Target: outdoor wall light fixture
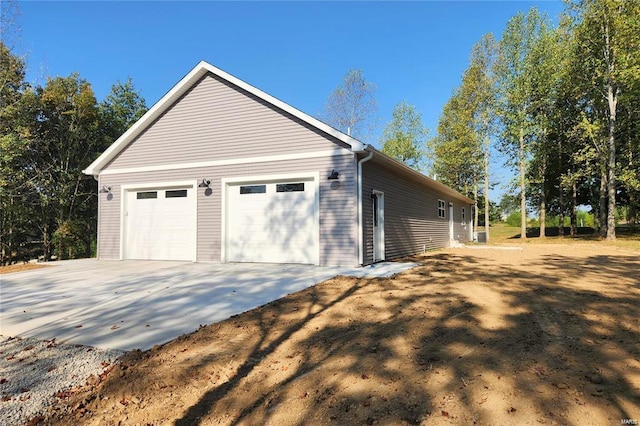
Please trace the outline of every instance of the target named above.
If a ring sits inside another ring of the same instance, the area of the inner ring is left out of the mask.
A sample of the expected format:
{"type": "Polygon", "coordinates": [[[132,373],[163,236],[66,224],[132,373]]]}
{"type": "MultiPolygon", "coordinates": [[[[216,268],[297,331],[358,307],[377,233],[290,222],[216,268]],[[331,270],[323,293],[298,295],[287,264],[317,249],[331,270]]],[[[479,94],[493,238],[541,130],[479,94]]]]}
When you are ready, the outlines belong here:
{"type": "Polygon", "coordinates": [[[211,183],[210,180],[206,179],[203,178],[202,182],[198,185],[198,187],[203,188],[209,188],[211,183]]]}
{"type": "Polygon", "coordinates": [[[101,189],[100,188],[99,193],[111,193],[111,187],[109,186],[103,185],[101,189]]]}
{"type": "Polygon", "coordinates": [[[338,180],[339,178],[339,172],[334,169],[333,169],[328,177],[328,180],[338,180]]]}

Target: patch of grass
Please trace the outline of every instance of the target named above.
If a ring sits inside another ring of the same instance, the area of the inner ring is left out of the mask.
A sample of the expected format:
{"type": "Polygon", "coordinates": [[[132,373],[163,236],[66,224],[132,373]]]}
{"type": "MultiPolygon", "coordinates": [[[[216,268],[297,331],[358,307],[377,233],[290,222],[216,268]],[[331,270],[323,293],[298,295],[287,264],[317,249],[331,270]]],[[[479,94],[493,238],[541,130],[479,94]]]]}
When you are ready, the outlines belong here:
{"type": "MultiPolygon", "coordinates": [[[[490,244],[502,244],[508,242],[514,242],[509,240],[519,236],[520,232],[520,228],[510,226],[504,223],[499,223],[490,226],[490,244]]],[[[478,231],[485,231],[485,227],[479,227],[478,231]]]]}
{"type": "MultiPolygon", "coordinates": [[[[579,235],[573,237],[569,236],[568,229],[565,229],[565,236],[558,236],[556,230],[547,228],[547,238],[539,238],[539,228],[528,228],[528,237],[525,241],[520,239],[520,228],[507,225],[503,223],[498,223],[490,227],[490,244],[524,244],[585,243],[602,244],[636,251],[640,251],[640,229],[632,230],[625,227],[616,228],[616,241],[607,241],[594,234],[592,228],[578,228],[579,235]]],[[[484,231],[484,227],[480,227],[478,231],[484,231]]]]}

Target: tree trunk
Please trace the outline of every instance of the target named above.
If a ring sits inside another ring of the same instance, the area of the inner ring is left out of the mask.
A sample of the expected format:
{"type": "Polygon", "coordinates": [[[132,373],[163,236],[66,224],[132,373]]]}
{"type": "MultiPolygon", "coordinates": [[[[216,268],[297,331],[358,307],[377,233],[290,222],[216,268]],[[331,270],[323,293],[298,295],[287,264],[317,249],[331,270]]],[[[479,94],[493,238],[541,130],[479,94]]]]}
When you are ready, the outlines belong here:
{"type": "Polygon", "coordinates": [[[475,227],[474,231],[477,231],[478,217],[478,179],[477,174],[474,174],[474,192],[473,197],[475,205],[474,208],[474,227],[475,227]]]}
{"type": "Polygon", "coordinates": [[[485,226],[486,242],[489,243],[490,235],[490,212],[489,189],[489,145],[490,141],[489,138],[489,134],[485,135],[484,158],[484,201],[485,209],[484,213],[485,219],[485,226]]]}
{"type": "Polygon", "coordinates": [[[546,238],[546,191],[545,186],[546,164],[546,159],[543,154],[542,166],[541,175],[542,180],[541,187],[541,199],[540,203],[539,224],[540,238],[546,238]]]}
{"type": "MultiPolygon", "coordinates": [[[[559,214],[558,221],[559,219],[558,228],[558,235],[563,238],[564,234],[564,191],[563,186],[560,178],[559,191],[559,214]]],[[[561,166],[562,164],[562,139],[559,142],[559,146],[558,159],[561,166]]]]}
{"type": "Polygon", "coordinates": [[[628,215],[628,222],[629,230],[633,232],[636,228],[637,218],[637,198],[635,194],[631,194],[630,197],[628,215]]]}
{"type": "Polygon", "coordinates": [[[539,224],[540,234],[540,238],[546,238],[546,196],[544,192],[544,190],[541,195],[540,210],[539,218],[540,226],[539,224]]]}
{"type": "MultiPolygon", "coordinates": [[[[629,229],[632,233],[636,229],[638,206],[638,199],[637,192],[632,189],[629,193],[629,200],[627,218],[627,222],[629,229]]],[[[632,138],[629,134],[628,138],[628,145],[627,149],[628,155],[628,166],[633,169],[634,165],[634,151],[632,143],[632,138]]]]}
{"type": "Polygon", "coordinates": [[[7,236],[3,245],[1,240],[0,244],[2,247],[2,251],[0,260],[0,264],[9,265],[12,263],[13,245],[13,232],[14,228],[13,223],[13,207],[14,201],[13,197],[9,196],[9,211],[2,213],[2,226],[8,226],[7,236]]]}
{"type": "Polygon", "coordinates": [[[570,235],[573,237],[577,236],[577,184],[574,179],[572,186],[572,202],[571,217],[571,221],[570,235]]]}
{"type": "Polygon", "coordinates": [[[607,176],[605,168],[601,168],[601,175],[599,191],[598,221],[598,232],[601,238],[606,237],[607,231],[607,176]]]}
{"type": "Polygon", "coordinates": [[[526,203],[525,168],[525,158],[524,135],[524,129],[521,125],[519,135],[519,158],[520,180],[520,188],[521,192],[520,196],[521,200],[521,239],[526,239],[527,218],[526,203]]]}
{"type": "Polygon", "coordinates": [[[49,261],[50,257],[50,243],[49,239],[48,226],[46,225],[44,226],[43,235],[43,252],[44,260],[45,262],[49,261]]]}
{"type": "Polygon", "coordinates": [[[612,84],[608,84],[609,124],[608,159],[607,167],[608,171],[607,182],[608,201],[607,230],[606,239],[611,241],[616,239],[615,228],[616,193],[615,173],[616,159],[615,134],[616,126],[617,93],[612,84]]]}

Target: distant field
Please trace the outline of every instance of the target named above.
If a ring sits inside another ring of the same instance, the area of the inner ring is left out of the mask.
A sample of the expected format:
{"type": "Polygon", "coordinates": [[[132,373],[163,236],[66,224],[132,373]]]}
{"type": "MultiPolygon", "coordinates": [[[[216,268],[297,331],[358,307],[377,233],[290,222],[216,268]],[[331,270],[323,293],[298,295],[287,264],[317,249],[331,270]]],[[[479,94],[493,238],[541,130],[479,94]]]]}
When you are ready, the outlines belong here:
{"type": "MultiPolygon", "coordinates": [[[[510,226],[500,223],[490,226],[490,244],[497,244],[514,243],[518,244],[555,243],[561,243],[565,244],[573,242],[578,242],[582,243],[589,242],[597,242],[612,246],[640,251],[640,229],[637,229],[633,232],[626,228],[617,228],[616,232],[617,240],[613,242],[606,241],[593,234],[592,228],[580,228],[578,236],[572,237],[567,234],[563,237],[557,236],[548,236],[543,239],[539,237],[539,228],[528,228],[528,237],[526,241],[520,241],[520,228],[510,226]]],[[[483,232],[483,226],[478,229],[483,232]]]]}

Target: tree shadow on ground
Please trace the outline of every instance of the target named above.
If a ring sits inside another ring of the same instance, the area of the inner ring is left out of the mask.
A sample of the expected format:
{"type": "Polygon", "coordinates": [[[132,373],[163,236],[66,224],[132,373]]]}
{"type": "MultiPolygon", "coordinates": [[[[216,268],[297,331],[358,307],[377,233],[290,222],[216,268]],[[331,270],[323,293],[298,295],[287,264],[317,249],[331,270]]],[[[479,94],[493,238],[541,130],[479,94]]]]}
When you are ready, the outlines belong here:
{"type": "MultiPolygon", "coordinates": [[[[601,424],[636,418],[640,410],[640,283],[637,275],[640,259],[635,256],[609,254],[524,256],[519,262],[504,262],[497,253],[464,251],[436,253],[421,257],[422,266],[388,279],[356,279],[339,277],[220,323],[209,326],[148,353],[130,363],[124,376],[113,375],[99,392],[101,397],[130,399],[133,394],[150,403],[126,408],[130,420],[184,424],[201,424],[213,421],[223,424],[283,424],[464,423],[497,424],[531,422],[577,424],[585,422],[601,424]],[[178,420],[166,413],[180,413],[178,420]]],[[[97,402],[88,408],[98,414],[107,405],[97,402]]],[[[123,407],[115,407],[116,417],[126,412],[123,407]]]]}

